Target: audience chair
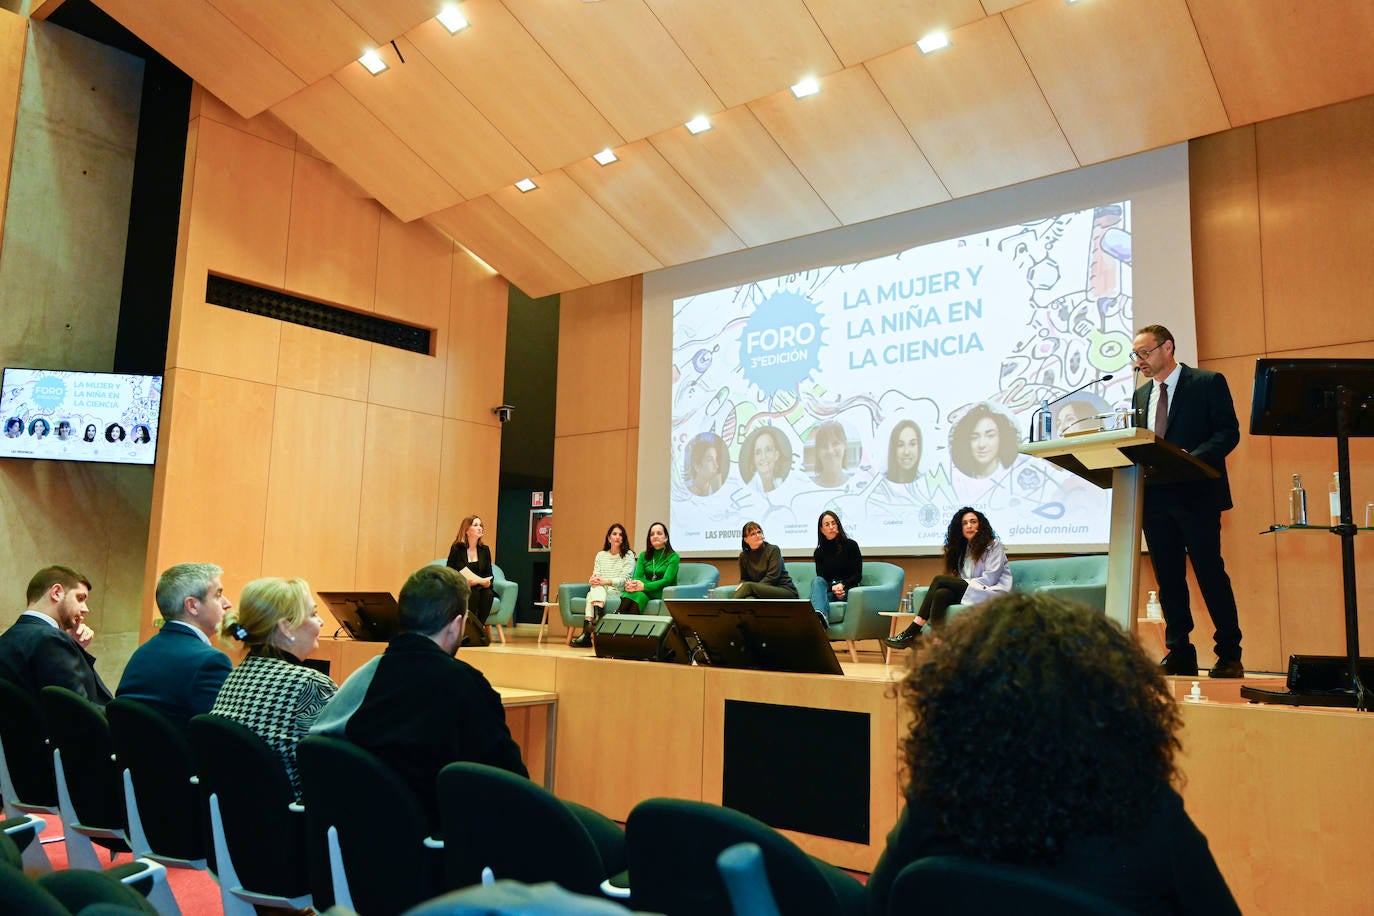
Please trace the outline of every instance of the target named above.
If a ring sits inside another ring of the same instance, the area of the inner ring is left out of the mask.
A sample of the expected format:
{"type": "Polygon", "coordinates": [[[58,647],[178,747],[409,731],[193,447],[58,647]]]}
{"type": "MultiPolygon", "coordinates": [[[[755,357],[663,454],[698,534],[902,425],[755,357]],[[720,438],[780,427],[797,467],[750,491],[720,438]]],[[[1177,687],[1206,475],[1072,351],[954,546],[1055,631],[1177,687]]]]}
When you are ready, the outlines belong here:
{"type": "Polygon", "coordinates": [[[780,916],[766,873],[762,851],[757,844],[747,842],[734,845],[721,852],[716,861],[717,866],[728,893],[733,912],[750,916],[780,916]]]}
{"type": "Polygon", "coordinates": [[[116,759],[120,764],[130,843],[136,856],[147,857],[171,868],[207,869],[205,805],[195,777],[195,766],[185,734],[163,715],[140,701],[117,697],[106,706],[116,759]]]}
{"type": "Polygon", "coordinates": [[[900,871],[891,888],[887,912],[893,916],[916,913],[926,916],[962,916],[967,913],[1015,912],[1019,916],[1129,916],[1130,911],[1115,902],[1076,887],[1058,882],[1017,866],[991,864],[963,856],[931,856],[912,862],[900,871]]]}
{"type": "Polygon", "coordinates": [[[254,905],[300,910],[312,905],[306,855],[304,806],[295,804],[290,782],[280,757],[256,733],[232,720],[209,713],[193,717],[188,735],[202,794],[208,805],[214,868],[219,882],[225,916],[254,916],[254,905]]]}
{"type": "Polygon", "coordinates": [[[654,798],[640,802],[630,813],[625,829],[632,908],[679,916],[709,916],[732,911],[728,891],[717,869],[716,859],[723,850],[744,841],[759,846],[780,915],[859,916],[866,910],[863,884],[843,871],[811,857],[773,828],[743,813],[717,805],[680,799],[654,798]]]}
{"type": "Polygon", "coordinates": [[[109,916],[132,914],[142,916],[158,912],[138,891],[125,885],[108,873],[72,870],[46,874],[37,878],[28,877],[22,871],[20,850],[8,834],[0,833],[0,913],[28,916],[69,916],[76,913],[99,913],[109,916]]]}
{"type": "Polygon", "coordinates": [[[563,801],[530,780],[498,768],[470,762],[453,762],[440,771],[437,785],[443,836],[446,885],[459,888],[480,883],[482,869],[489,866],[496,876],[529,884],[552,881],[575,894],[597,895],[602,880],[624,868],[625,835],[613,821],[590,809],[563,801]]]}
{"type": "Polygon", "coordinates": [[[113,853],[132,851],[127,839],[127,822],[120,771],[115,761],[110,729],[103,711],[79,694],[60,686],[47,686],[40,693],[40,708],[53,748],[54,769],[70,867],[98,870],[102,867],[94,847],[99,845],[113,853]]]}
{"type": "Polygon", "coordinates": [[[0,831],[7,835],[15,844],[20,854],[20,864],[16,866],[31,874],[44,874],[52,871],[51,863],[42,848],[42,843],[39,838],[47,826],[46,820],[36,814],[20,814],[16,816],[0,819],[0,831]]]}
{"type": "Polygon", "coordinates": [[[387,916],[399,913],[441,892],[442,842],[428,836],[426,816],[413,792],[393,770],[371,753],[347,741],[313,735],[300,742],[297,751],[304,796],[312,897],[318,910],[338,903],[369,916],[387,916]]]}
{"type": "Polygon", "coordinates": [[[41,724],[41,716],[37,701],[24,688],[0,678],[0,792],[4,799],[4,813],[11,817],[21,813],[59,814],[58,799],[54,774],[52,753],[41,724]]]}

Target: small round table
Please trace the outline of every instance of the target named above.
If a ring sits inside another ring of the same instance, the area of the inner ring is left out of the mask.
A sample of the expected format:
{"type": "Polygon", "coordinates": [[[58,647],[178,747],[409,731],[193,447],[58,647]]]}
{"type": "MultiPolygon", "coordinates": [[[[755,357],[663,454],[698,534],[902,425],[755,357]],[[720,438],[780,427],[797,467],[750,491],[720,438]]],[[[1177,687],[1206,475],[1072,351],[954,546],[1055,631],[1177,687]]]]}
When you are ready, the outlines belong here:
{"type": "Polygon", "coordinates": [[[537,643],[543,643],[549,622],[550,608],[559,606],[557,601],[539,601],[534,603],[535,606],[544,608],[539,633],[537,639],[537,643]]]}

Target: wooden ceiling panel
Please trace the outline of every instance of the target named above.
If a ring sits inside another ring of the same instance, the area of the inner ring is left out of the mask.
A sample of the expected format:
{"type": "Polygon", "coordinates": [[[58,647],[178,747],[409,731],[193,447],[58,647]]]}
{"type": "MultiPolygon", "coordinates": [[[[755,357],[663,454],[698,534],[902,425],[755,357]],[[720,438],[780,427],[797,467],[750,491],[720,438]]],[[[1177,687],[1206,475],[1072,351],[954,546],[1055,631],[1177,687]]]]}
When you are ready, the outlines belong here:
{"type": "Polygon", "coordinates": [[[333,77],[321,81],[275,106],[272,112],[401,220],[408,221],[461,201],[462,196],[333,77]]]}
{"type": "Polygon", "coordinates": [[[1340,16],[1313,4],[1296,4],[1289,0],[1189,0],[1189,9],[1233,127],[1374,93],[1374,2],[1341,3],[1340,16]]]}
{"type": "Polygon", "coordinates": [[[647,139],[616,149],[619,160],[604,168],[588,157],[563,169],[580,187],[664,265],[680,264],[741,249],[745,245],[654,148],[647,139]]]}
{"type": "Polygon", "coordinates": [[[865,65],[952,195],[959,197],[1074,168],[1079,164],[1001,17],[992,17],[951,32],[951,47],[926,56],[910,45],[881,57],[865,65]]]}
{"type": "Polygon", "coordinates": [[[992,16],[1018,6],[1032,1],[1030,0],[982,0],[981,4],[989,16],[992,16]]]}
{"type": "Polygon", "coordinates": [[[1229,124],[1184,0],[1117,0],[1069,4],[1054,0],[1018,6],[1002,14],[1079,161],[1086,165],[1158,147],[1226,129],[1229,124]]]}
{"type": "Polygon", "coordinates": [[[751,247],[836,227],[839,221],[746,106],[726,111],[714,117],[712,129],[694,136],[681,126],[650,138],[656,150],[686,179],[733,231],[751,247]]]}
{"type": "Polygon", "coordinates": [[[846,67],[868,60],[915,41],[935,30],[949,31],[985,16],[980,0],[889,0],[880,4],[867,0],[807,0],[807,7],[846,67]]]}
{"type": "Polygon", "coordinates": [[[99,7],[245,118],[250,118],[304,87],[305,83],[243,30],[205,0],[94,0],[99,7]]]}
{"type": "Polygon", "coordinates": [[[330,0],[294,0],[288,3],[264,3],[259,0],[210,0],[215,7],[274,57],[281,61],[307,84],[317,81],[357,58],[375,44],[361,27],[330,0]]]}
{"type": "Polygon", "coordinates": [[[402,63],[390,46],[379,52],[391,68],[375,77],[359,64],[350,64],[336,74],[337,81],[433,169],[467,199],[533,174],[534,168],[481,113],[477,111],[458,89],[403,37],[395,42],[406,62],[402,63]]]}
{"type": "Polygon", "coordinates": [[[430,215],[426,220],[466,248],[532,298],[536,298],[588,285],[587,281],[534,234],[489,197],[484,196],[430,215]]]}
{"type": "Polygon", "coordinates": [[[378,45],[383,44],[405,33],[424,20],[431,18],[437,13],[440,5],[436,0],[388,0],[381,2],[374,0],[332,0],[335,4],[361,26],[378,45]]]}
{"type": "Polygon", "coordinates": [[[529,174],[551,171],[605,148],[620,146],[624,140],[498,0],[465,0],[462,9],[472,26],[451,36],[436,20],[426,20],[406,35],[408,39],[532,165],[529,174]]]}
{"type": "Polygon", "coordinates": [[[733,107],[786,88],[805,77],[819,77],[841,69],[842,64],[801,0],[751,0],[747,4],[731,0],[644,0],[726,106],[733,107]]]}
{"type": "Polygon", "coordinates": [[[862,66],[835,73],[821,80],[821,93],[797,100],[789,90],[783,90],[748,106],[833,213],[848,225],[950,199],[948,193],[897,115],[862,66]]]}
{"type": "Polygon", "coordinates": [[[604,3],[570,2],[566,0],[504,0],[505,5],[626,141],[637,140],[704,113],[710,114],[725,107],[643,0],[618,0],[604,3]]]}
{"type": "Polygon", "coordinates": [[[510,186],[494,191],[490,197],[551,248],[591,284],[657,269],[665,266],[642,246],[571,179],[561,171],[543,174],[537,178],[538,188],[527,193],[510,186]]]}

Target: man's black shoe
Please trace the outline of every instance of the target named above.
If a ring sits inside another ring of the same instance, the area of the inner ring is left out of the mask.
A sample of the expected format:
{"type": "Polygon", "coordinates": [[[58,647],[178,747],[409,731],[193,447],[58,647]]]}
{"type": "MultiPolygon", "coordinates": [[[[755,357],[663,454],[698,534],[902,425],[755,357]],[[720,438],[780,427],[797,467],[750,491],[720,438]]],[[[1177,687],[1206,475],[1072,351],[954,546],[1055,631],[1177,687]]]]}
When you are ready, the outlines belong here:
{"type": "Polygon", "coordinates": [[[1209,678],[1244,678],[1244,672],[1243,666],[1240,660],[1218,660],[1217,664],[1209,671],[1209,678]]]}
{"type": "Polygon", "coordinates": [[[1177,651],[1171,651],[1161,662],[1159,667],[1162,674],[1169,676],[1197,676],[1199,672],[1195,654],[1187,654],[1177,651]]]}

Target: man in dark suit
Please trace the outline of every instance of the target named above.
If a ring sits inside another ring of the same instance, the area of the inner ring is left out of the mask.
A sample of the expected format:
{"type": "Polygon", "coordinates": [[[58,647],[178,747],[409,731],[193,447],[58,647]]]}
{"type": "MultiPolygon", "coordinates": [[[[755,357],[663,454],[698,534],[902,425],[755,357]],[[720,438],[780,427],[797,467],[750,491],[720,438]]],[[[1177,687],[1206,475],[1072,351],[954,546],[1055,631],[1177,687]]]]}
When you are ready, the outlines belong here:
{"type": "Polygon", "coordinates": [[[37,699],[41,688],[54,685],[68,688],[101,707],[109,701],[111,694],[94,669],[95,660],[73,636],[79,629],[88,610],[86,603],[91,591],[91,583],[81,574],[65,566],[51,566],[38,571],[29,582],[26,594],[28,606],[11,627],[0,635],[0,677],[24,687],[37,699]]]}
{"type": "Polygon", "coordinates": [[[160,631],[136,650],[125,667],[117,692],[118,697],[141,701],[164,715],[183,731],[193,716],[209,712],[232,666],[226,654],[213,646],[210,639],[217,634],[223,616],[233,605],[224,594],[219,566],[203,563],[183,563],[170,567],[160,575],[154,597],[164,621],[160,631]]]}
{"type": "Polygon", "coordinates": [[[1134,394],[1135,413],[1153,431],[1219,471],[1219,479],[1149,485],[1144,491],[1143,530],[1159,589],[1159,596],[1166,623],[1167,655],[1160,665],[1164,674],[1189,676],[1198,674],[1196,650],[1189,638],[1194,626],[1184,560],[1190,561],[1213,624],[1217,663],[1209,673],[1212,678],[1242,678],[1241,634],[1233,589],[1221,555],[1221,512],[1233,508],[1224,459],[1239,443],[1239,425],[1225,376],[1177,363],[1173,335],[1163,325],[1149,325],[1134,337],[1132,358],[1146,381],[1134,394]]]}

